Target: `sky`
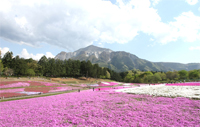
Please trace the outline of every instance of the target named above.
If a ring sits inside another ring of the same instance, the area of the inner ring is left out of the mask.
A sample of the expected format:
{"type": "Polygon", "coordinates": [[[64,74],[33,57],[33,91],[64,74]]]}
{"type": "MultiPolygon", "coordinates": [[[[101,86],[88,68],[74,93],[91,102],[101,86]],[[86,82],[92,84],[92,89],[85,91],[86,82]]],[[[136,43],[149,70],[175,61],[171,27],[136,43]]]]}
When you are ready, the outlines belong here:
{"type": "Polygon", "coordinates": [[[17,55],[26,59],[31,58],[38,60],[44,55],[48,57],[52,58],[62,51],[68,52],[72,52],[85,47],[92,45],[110,49],[114,51],[123,51],[131,53],[142,59],[145,59],[154,62],[167,62],[190,63],[200,63],[200,0],[0,0],[0,49],[3,56],[8,51],[12,51],[15,57],[17,55]]]}

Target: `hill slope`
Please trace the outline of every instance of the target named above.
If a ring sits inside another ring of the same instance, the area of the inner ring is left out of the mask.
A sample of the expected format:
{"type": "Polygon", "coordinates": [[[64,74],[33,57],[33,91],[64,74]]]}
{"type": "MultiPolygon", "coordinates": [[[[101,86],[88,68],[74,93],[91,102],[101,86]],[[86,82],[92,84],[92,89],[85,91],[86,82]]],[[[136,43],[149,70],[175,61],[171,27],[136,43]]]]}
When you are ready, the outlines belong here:
{"type": "Polygon", "coordinates": [[[85,61],[89,60],[93,63],[97,63],[101,66],[103,67],[107,67],[114,70],[118,72],[131,70],[134,69],[138,69],[146,71],[164,71],[183,70],[187,70],[200,69],[200,63],[195,63],[183,64],[179,63],[161,62],[150,62],[150,61],[138,58],[137,56],[123,51],[119,51],[115,52],[109,49],[99,47],[91,45],[85,48],[82,48],[74,52],[68,52],[70,53],[62,52],[57,55],[56,55],[55,59],[59,59],[63,60],[68,59],[81,60],[79,61],[87,60],[85,61]]]}

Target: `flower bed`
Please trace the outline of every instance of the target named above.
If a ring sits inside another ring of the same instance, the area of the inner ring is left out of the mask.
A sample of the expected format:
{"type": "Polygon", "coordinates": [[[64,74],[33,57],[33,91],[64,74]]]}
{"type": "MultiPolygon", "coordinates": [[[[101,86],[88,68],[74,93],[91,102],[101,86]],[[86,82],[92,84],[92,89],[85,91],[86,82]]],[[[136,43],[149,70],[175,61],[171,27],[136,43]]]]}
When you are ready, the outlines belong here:
{"type": "Polygon", "coordinates": [[[69,90],[73,90],[80,89],[80,87],[52,87],[50,91],[48,92],[57,92],[69,90]]]}
{"type": "Polygon", "coordinates": [[[200,100],[192,100],[185,98],[175,98],[157,97],[153,97],[145,95],[136,95],[120,93],[108,93],[104,92],[86,91],[88,92],[73,93],[63,94],[52,96],[36,98],[20,100],[4,102],[1,102],[0,111],[1,112],[0,119],[0,126],[94,126],[98,127],[103,126],[111,127],[128,126],[138,126],[142,127],[153,126],[198,126],[200,121],[200,100]]]}
{"type": "Polygon", "coordinates": [[[25,81],[21,82],[17,81],[13,81],[11,82],[2,82],[0,88],[9,88],[22,87],[26,87],[24,88],[12,89],[8,89],[0,90],[0,92],[1,96],[8,97],[16,96],[27,95],[37,94],[41,93],[56,92],[64,91],[68,90],[77,89],[82,89],[80,88],[85,87],[88,85],[82,84],[78,85],[68,86],[65,84],[51,83],[47,82],[31,81],[25,81]],[[56,86],[66,86],[64,87],[54,87],[56,86]]]}
{"type": "Polygon", "coordinates": [[[9,84],[16,83],[19,81],[1,81],[0,83],[0,87],[1,86],[9,84]]]}
{"type": "Polygon", "coordinates": [[[31,82],[33,86],[53,86],[66,85],[66,84],[53,83],[47,82],[33,81],[31,82]]]}
{"type": "Polygon", "coordinates": [[[52,89],[49,87],[35,87],[33,88],[25,88],[25,90],[23,91],[30,92],[38,92],[47,93],[52,89]]]}
{"type": "Polygon", "coordinates": [[[168,86],[200,86],[200,82],[187,82],[185,83],[179,83],[169,84],[165,84],[168,86]]]}
{"type": "Polygon", "coordinates": [[[25,82],[15,82],[17,83],[13,83],[5,85],[0,86],[0,88],[7,88],[20,87],[26,87],[30,85],[29,83],[25,82]]]}
{"type": "Polygon", "coordinates": [[[24,91],[25,88],[20,88],[16,89],[12,89],[0,90],[0,93],[11,93],[20,92],[24,91]]]}
{"type": "Polygon", "coordinates": [[[100,82],[102,83],[98,85],[101,86],[111,86],[118,85],[118,83],[114,82],[100,82]]]}
{"type": "Polygon", "coordinates": [[[200,100],[200,86],[166,86],[163,84],[164,85],[147,86],[143,87],[127,88],[129,89],[116,90],[116,92],[135,93],[133,94],[145,94],[157,96],[161,96],[174,97],[179,97],[179,96],[183,97],[194,98],[199,98],[200,100]]]}
{"type": "Polygon", "coordinates": [[[24,91],[24,88],[19,88],[17,89],[12,89],[0,90],[0,97],[6,97],[4,98],[9,97],[13,97],[25,95],[26,94],[20,93],[18,93],[24,91]]]}
{"type": "Polygon", "coordinates": [[[133,87],[129,86],[119,86],[117,87],[107,87],[101,88],[103,87],[99,88],[96,88],[93,90],[98,91],[113,91],[117,89],[131,88],[133,87]]]}

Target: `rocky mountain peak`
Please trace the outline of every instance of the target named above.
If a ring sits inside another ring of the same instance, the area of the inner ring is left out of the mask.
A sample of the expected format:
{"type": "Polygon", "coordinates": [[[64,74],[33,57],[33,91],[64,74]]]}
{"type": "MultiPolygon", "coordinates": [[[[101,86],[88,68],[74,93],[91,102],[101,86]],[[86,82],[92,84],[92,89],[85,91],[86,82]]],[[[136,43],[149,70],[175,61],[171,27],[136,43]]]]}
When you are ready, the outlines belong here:
{"type": "Polygon", "coordinates": [[[83,61],[84,59],[85,61],[89,60],[93,63],[97,63],[100,65],[98,66],[107,67],[118,72],[122,71],[126,71],[136,69],[147,71],[164,71],[183,70],[187,70],[200,69],[200,63],[192,64],[169,63],[165,62],[153,62],[146,60],[138,58],[136,55],[126,52],[122,51],[116,51],[116,52],[109,49],[99,47],[92,45],[89,46],[84,48],[82,48],[74,52],[62,52],[57,55],[56,55],[55,59],[65,60],[66,59],[71,59],[83,61]]]}

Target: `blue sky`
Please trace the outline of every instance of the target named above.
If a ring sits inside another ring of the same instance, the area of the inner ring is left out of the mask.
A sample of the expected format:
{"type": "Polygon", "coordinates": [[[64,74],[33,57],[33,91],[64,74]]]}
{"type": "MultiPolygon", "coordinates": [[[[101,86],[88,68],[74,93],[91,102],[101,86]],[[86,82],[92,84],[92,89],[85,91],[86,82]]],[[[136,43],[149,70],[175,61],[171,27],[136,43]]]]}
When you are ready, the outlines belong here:
{"type": "Polygon", "coordinates": [[[15,2],[7,0],[0,0],[0,47],[2,54],[8,51],[12,51],[15,56],[18,55],[25,58],[32,58],[38,60],[44,55],[48,57],[53,57],[62,51],[72,52],[92,44],[98,46],[110,49],[114,51],[124,51],[134,54],[140,58],[155,62],[168,62],[191,63],[200,63],[200,0],[110,0],[62,0],[58,1],[54,0],[16,0],[15,2]]]}

